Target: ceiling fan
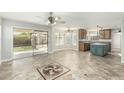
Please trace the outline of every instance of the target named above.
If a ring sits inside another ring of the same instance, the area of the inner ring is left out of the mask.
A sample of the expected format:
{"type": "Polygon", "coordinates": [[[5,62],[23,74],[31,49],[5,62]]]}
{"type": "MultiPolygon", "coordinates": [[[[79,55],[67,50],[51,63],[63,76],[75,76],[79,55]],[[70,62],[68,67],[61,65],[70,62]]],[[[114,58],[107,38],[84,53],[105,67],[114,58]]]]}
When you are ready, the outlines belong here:
{"type": "MultiPolygon", "coordinates": [[[[61,20],[61,17],[59,16],[53,16],[53,12],[49,12],[49,17],[47,19],[47,24],[50,25],[55,25],[59,23],[60,24],[65,24],[66,22],[61,20]]],[[[38,16],[36,17],[40,18],[42,17],[38,16]]]]}

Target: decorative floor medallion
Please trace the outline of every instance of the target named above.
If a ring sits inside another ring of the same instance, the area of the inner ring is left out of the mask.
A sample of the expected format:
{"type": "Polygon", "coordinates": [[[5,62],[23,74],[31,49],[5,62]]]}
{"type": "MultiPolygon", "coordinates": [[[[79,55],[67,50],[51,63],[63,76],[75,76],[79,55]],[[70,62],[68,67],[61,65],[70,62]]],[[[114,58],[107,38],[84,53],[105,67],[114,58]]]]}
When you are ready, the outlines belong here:
{"type": "Polygon", "coordinates": [[[45,65],[41,67],[37,68],[38,71],[45,80],[53,80],[61,76],[70,71],[70,69],[58,63],[50,63],[52,64],[45,65]]]}

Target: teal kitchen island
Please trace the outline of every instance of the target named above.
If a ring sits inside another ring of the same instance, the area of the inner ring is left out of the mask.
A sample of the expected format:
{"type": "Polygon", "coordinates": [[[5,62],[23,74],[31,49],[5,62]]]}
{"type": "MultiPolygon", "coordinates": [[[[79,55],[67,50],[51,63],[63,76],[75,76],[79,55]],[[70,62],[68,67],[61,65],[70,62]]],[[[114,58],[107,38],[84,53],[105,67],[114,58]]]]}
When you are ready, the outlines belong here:
{"type": "Polygon", "coordinates": [[[90,47],[90,51],[93,55],[100,56],[104,56],[108,54],[109,49],[109,45],[105,43],[91,43],[90,47]]]}

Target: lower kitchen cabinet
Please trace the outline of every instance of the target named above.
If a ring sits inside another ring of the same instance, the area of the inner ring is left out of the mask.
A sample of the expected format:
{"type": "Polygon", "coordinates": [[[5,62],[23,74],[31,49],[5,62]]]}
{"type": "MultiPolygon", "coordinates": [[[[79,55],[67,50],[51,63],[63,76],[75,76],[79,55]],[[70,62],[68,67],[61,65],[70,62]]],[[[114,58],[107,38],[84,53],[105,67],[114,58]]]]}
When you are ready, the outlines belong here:
{"type": "Polygon", "coordinates": [[[79,42],[79,51],[86,51],[90,50],[90,43],[84,42],[79,42]]]}

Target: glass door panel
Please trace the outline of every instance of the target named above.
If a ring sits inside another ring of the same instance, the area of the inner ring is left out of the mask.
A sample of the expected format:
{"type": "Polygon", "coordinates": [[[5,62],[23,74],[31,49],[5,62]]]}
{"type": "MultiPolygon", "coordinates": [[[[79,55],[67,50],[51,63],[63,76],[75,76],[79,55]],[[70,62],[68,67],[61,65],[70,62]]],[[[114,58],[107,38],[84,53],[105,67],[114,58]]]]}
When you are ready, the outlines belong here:
{"type": "Polygon", "coordinates": [[[13,41],[13,47],[14,55],[14,59],[22,58],[32,56],[33,48],[32,50],[30,35],[32,32],[32,30],[28,29],[16,28],[12,29],[14,30],[13,41]]]}
{"type": "Polygon", "coordinates": [[[34,31],[31,35],[31,42],[33,50],[33,55],[45,53],[47,53],[48,41],[48,33],[46,32],[38,31],[34,31]]]}

